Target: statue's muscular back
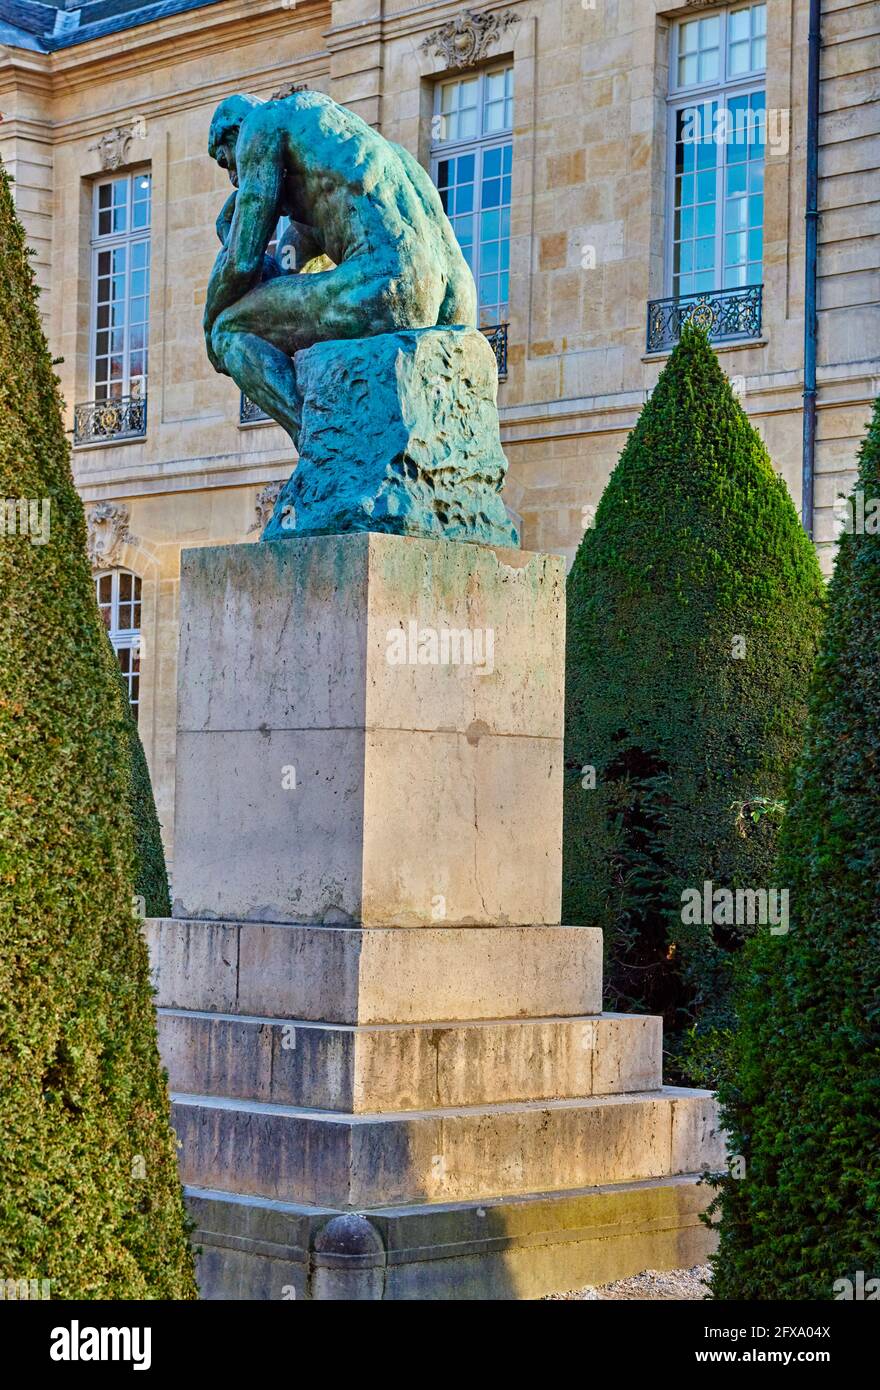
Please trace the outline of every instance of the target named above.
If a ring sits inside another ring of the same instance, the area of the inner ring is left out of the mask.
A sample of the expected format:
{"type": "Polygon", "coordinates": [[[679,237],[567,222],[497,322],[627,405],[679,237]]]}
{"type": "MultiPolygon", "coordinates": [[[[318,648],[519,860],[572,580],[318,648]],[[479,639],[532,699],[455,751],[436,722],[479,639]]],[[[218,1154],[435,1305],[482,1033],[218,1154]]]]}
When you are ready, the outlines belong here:
{"type": "Polygon", "coordinates": [[[413,302],[414,317],[432,325],[475,325],[476,300],[474,283],[432,180],[408,151],[383,139],[357,115],[320,93],[304,92],[254,108],[242,123],[236,148],[238,179],[243,190],[255,184],[276,198],[271,224],[282,214],[314,228],[317,243],[338,267],[355,259],[368,261],[371,275],[388,275],[413,302]]]}

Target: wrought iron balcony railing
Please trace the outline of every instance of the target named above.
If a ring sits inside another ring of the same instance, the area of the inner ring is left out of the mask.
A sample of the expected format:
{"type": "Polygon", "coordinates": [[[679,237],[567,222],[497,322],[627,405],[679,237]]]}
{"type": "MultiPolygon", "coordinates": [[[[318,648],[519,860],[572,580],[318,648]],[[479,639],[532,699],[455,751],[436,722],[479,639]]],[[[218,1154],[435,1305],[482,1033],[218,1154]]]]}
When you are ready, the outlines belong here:
{"type": "Polygon", "coordinates": [[[243,393],[240,393],[240,425],[249,424],[271,420],[270,416],[260,407],[243,393]]]}
{"type": "Polygon", "coordinates": [[[508,373],[508,322],[489,327],[484,327],[483,331],[494,350],[497,364],[499,380],[506,380],[508,373]]]}
{"type": "Polygon", "coordinates": [[[145,394],[110,398],[76,405],[74,412],[74,445],[120,440],[144,436],[146,432],[147,398],[145,394]]]}
{"type": "MultiPolygon", "coordinates": [[[[507,379],[508,372],[508,323],[482,328],[484,333],[494,350],[498,369],[499,380],[507,379]]],[[[239,424],[244,425],[263,422],[271,418],[242,392],[240,401],[239,424]]]]}
{"type": "Polygon", "coordinates": [[[748,287],[686,295],[649,302],[647,314],[647,351],[651,353],[670,351],[679,340],[683,325],[690,323],[705,329],[712,343],[759,337],[761,332],[763,284],[748,287]]]}

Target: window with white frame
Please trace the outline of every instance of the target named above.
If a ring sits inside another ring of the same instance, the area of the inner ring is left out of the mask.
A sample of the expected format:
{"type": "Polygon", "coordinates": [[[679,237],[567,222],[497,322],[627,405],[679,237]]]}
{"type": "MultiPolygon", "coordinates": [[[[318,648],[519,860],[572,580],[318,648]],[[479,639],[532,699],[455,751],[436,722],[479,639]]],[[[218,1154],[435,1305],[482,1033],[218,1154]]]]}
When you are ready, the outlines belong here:
{"type": "Polygon", "coordinates": [[[753,3],[708,11],[673,25],[670,74],[670,145],[672,152],[668,206],[670,210],[667,259],[668,293],[677,296],[760,285],[763,277],[764,165],[767,120],[764,83],[766,64],[766,3],[753,3]]]}
{"type": "Polygon", "coordinates": [[[143,171],[97,181],[93,196],[92,273],[92,392],[95,402],[130,397],[141,399],[146,395],[148,363],[150,262],[151,173],[143,171]]]}
{"type": "Polygon", "coordinates": [[[130,571],[117,569],[98,574],[95,579],[97,600],[102,619],[116,653],[128,690],[130,704],[134,717],[138,719],[141,645],[141,578],[130,571]]]}
{"type": "Polygon", "coordinates": [[[438,83],[435,94],[432,151],[432,174],[464,255],[474,275],[478,291],[479,327],[488,328],[508,322],[509,313],[509,279],[513,106],[513,67],[503,66],[438,83]]]}

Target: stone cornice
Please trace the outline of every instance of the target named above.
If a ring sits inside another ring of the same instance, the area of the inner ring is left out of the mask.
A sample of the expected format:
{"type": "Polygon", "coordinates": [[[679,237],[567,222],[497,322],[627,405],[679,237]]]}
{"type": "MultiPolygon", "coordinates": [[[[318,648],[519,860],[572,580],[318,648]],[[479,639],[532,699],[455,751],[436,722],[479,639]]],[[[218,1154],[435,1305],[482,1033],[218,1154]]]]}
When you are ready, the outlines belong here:
{"type": "Polygon", "coordinates": [[[241,50],[277,33],[282,24],[287,35],[298,30],[313,30],[317,22],[323,31],[330,27],[330,0],[299,0],[295,9],[283,9],[279,0],[231,0],[205,9],[190,10],[118,33],[98,37],[45,55],[7,47],[0,48],[0,91],[4,84],[5,69],[39,69],[49,74],[51,91],[69,92],[94,85],[99,70],[102,84],[161,67],[174,65],[222,51],[241,50]]]}
{"type": "MultiPolygon", "coordinates": [[[[230,83],[226,76],[200,86],[151,97],[130,96],[125,104],[107,108],[99,112],[78,113],[68,119],[52,122],[51,127],[56,143],[99,136],[109,127],[117,123],[118,114],[123,111],[128,112],[136,107],[138,114],[148,120],[156,120],[188,110],[210,105],[229,93],[230,83]]],[[[279,85],[279,69],[276,62],[238,75],[237,89],[267,96],[279,85]]],[[[328,54],[318,53],[297,57],[290,67],[291,78],[313,87],[328,75],[328,54]]]]}

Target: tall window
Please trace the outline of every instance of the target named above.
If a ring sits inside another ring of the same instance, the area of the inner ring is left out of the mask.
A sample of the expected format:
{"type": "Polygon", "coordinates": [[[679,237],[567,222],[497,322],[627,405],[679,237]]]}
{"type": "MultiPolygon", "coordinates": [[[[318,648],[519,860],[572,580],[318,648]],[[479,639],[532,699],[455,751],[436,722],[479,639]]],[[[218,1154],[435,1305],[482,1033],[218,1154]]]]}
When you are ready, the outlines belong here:
{"type": "Polygon", "coordinates": [[[436,90],[432,153],[432,173],[446,211],[477,284],[480,326],[486,328],[507,322],[509,315],[509,273],[513,98],[513,67],[507,66],[440,83],[436,90]]]}
{"type": "Polygon", "coordinates": [[[96,575],[96,593],[99,610],[115,651],[127,686],[132,711],[137,721],[139,706],[141,604],[141,578],[129,571],[117,569],[96,575]]]}
{"type": "Polygon", "coordinates": [[[93,396],[97,402],[132,396],[141,400],[146,394],[148,358],[151,192],[151,175],[147,172],[122,175],[98,182],[94,190],[92,254],[93,315],[92,348],[93,396]]]}
{"type": "Polygon", "coordinates": [[[668,248],[669,292],[675,296],[758,285],[762,282],[764,162],[766,138],[766,111],[764,81],[766,62],[766,3],[735,6],[677,22],[672,32],[670,112],[673,150],[669,204],[672,211],[668,248]]]}

